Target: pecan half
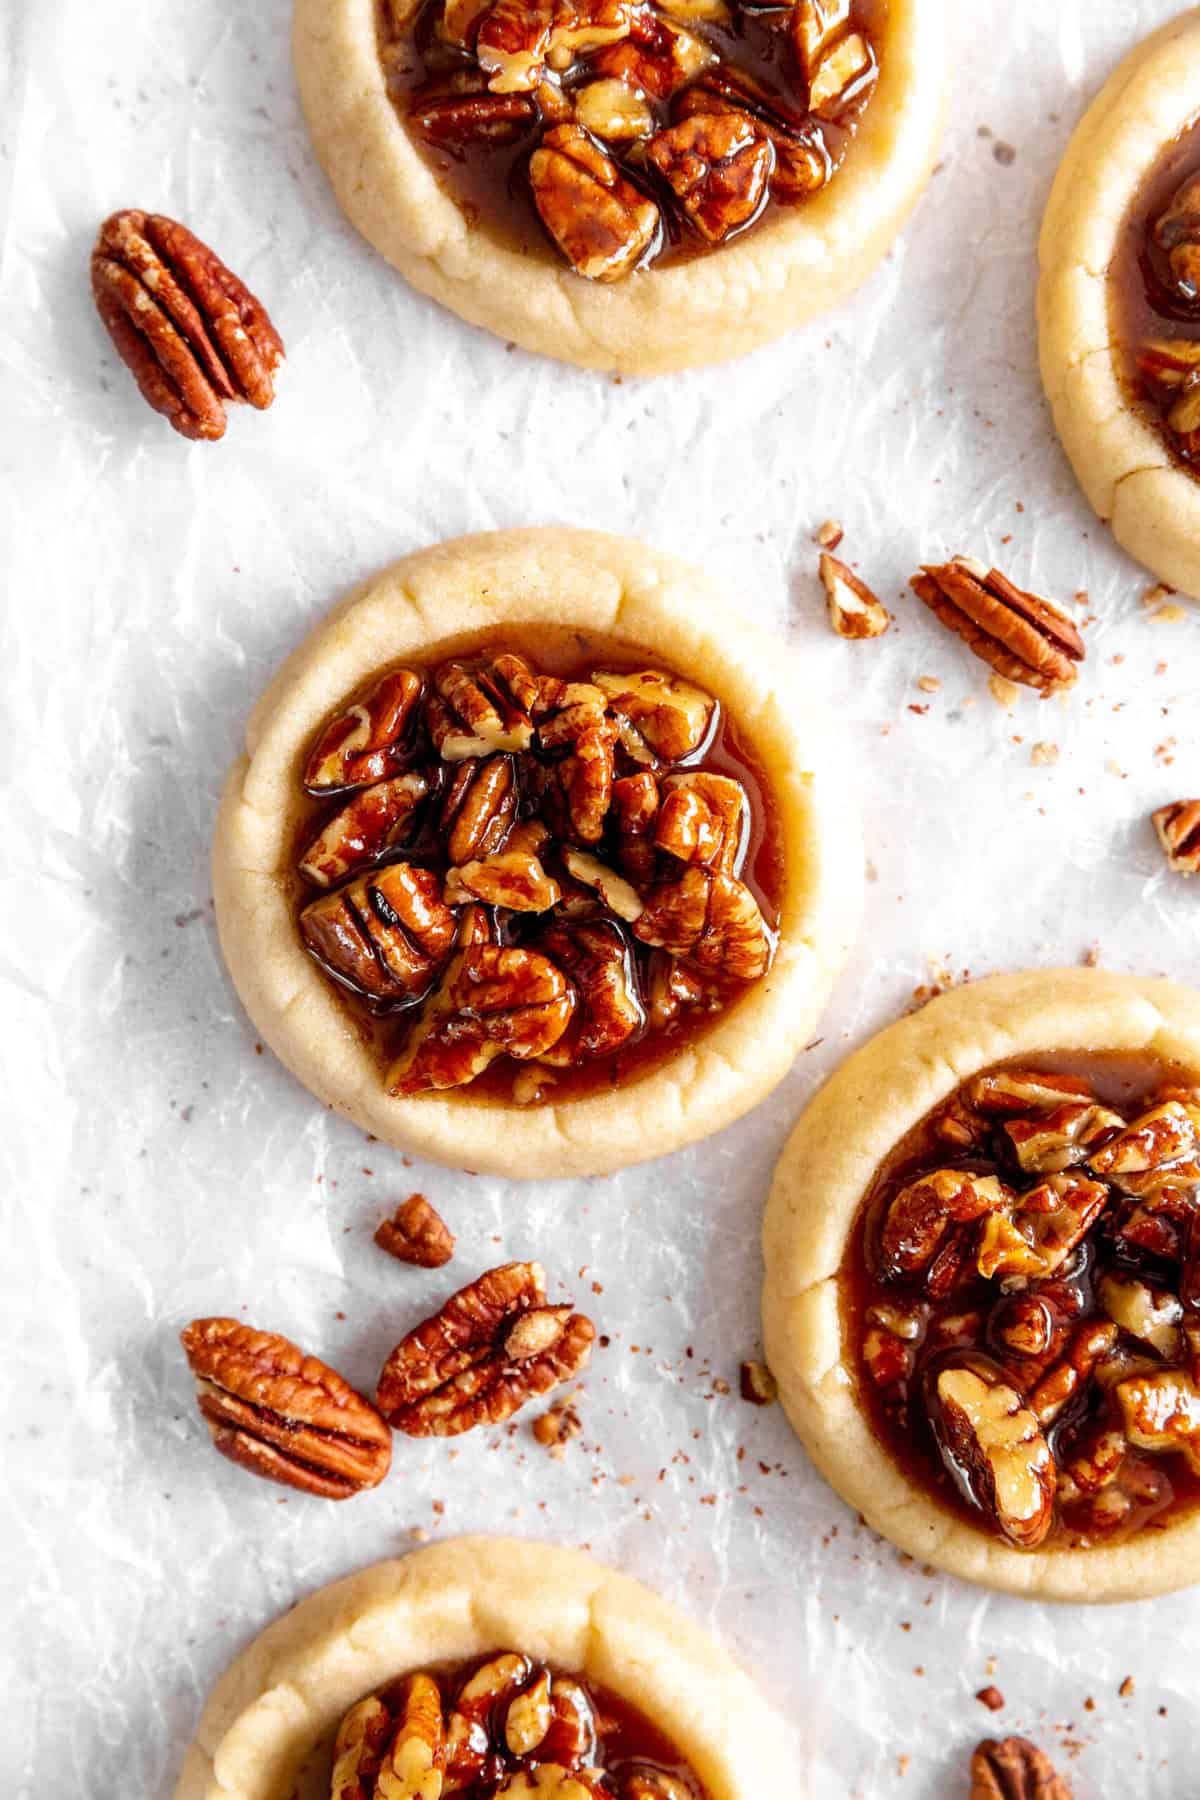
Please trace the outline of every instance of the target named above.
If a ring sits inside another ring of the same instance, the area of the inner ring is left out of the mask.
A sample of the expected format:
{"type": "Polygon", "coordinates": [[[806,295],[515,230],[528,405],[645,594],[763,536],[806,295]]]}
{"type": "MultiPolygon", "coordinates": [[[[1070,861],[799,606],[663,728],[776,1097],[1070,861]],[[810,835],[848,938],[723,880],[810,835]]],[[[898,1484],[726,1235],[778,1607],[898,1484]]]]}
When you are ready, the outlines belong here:
{"type": "Polygon", "coordinates": [[[434,872],[399,862],[355,880],[305,907],[300,917],[300,931],[307,950],[338,980],[375,1001],[418,1000],[429,988],[454,946],[456,930],[455,914],[442,902],[440,881],[434,872]]]}
{"type": "Polygon", "coordinates": [[[455,1238],[437,1211],[423,1195],[414,1193],[401,1203],[392,1218],[382,1221],[374,1234],[374,1243],[398,1260],[411,1265],[428,1268],[442,1267],[452,1259],[455,1247],[455,1238]]]}
{"type": "Polygon", "coordinates": [[[129,210],[116,213],[102,223],[91,260],[92,291],[102,321],[147,402],[186,438],[211,441],[224,436],[227,402],[244,401],[263,411],[275,398],[275,378],[284,360],[283,344],[263,306],[223,262],[184,226],[164,216],[129,210]]]}
{"type": "Polygon", "coordinates": [[[511,757],[502,754],[485,759],[470,758],[458,764],[442,804],[440,823],[447,836],[447,853],[451,864],[464,864],[499,851],[504,844],[514,818],[517,796],[515,768],[511,757]]]}
{"type": "Polygon", "coordinates": [[[381,1374],[377,1394],[380,1411],[395,1428],[414,1436],[451,1436],[481,1424],[501,1424],[529,1400],[576,1376],[589,1360],[595,1333],[590,1320],[565,1308],[545,1308],[545,1275],[539,1264],[515,1263],[491,1271],[453,1296],[439,1313],[414,1330],[391,1352],[381,1374]],[[528,1330],[527,1315],[551,1313],[555,1328],[527,1355],[518,1327],[528,1330]]]}
{"type": "Polygon", "coordinates": [[[481,1665],[463,1686],[450,1717],[447,1736],[447,1772],[452,1791],[473,1786],[484,1776],[499,1774],[492,1751],[492,1722],[521,1692],[530,1679],[533,1666],[529,1658],[517,1652],[506,1652],[481,1665]]]}
{"type": "Polygon", "coordinates": [[[546,132],[529,165],[529,177],[537,211],[558,248],[581,277],[606,283],[620,279],[642,259],[658,238],[660,227],[659,207],[620,173],[616,164],[587,133],[575,124],[562,124],[546,132]]]}
{"type": "Polygon", "coordinates": [[[260,1476],[308,1493],[341,1500],[379,1484],[387,1474],[391,1463],[391,1433],[378,1412],[332,1369],[285,1338],[227,1318],[196,1319],[181,1334],[181,1341],[198,1388],[198,1402],[217,1449],[230,1460],[260,1476]]]}
{"type": "Polygon", "coordinates": [[[565,976],[544,957],[528,950],[483,944],[460,951],[447,969],[441,985],[428,997],[401,1053],[387,1073],[388,1092],[403,1096],[460,1086],[475,1079],[500,1054],[526,1061],[543,1055],[557,1043],[570,1023],[577,999],[565,976]]]}
{"type": "Polygon", "coordinates": [[[819,572],[826,596],[828,617],[833,630],[843,638],[857,640],[875,638],[885,633],[891,622],[891,616],[870,588],[841,560],[824,552],[819,559],[819,572]]]}
{"type": "Polygon", "coordinates": [[[541,682],[537,718],[538,739],[544,750],[568,748],[569,754],[554,766],[561,791],[570,833],[582,844],[597,844],[601,839],[611,801],[617,726],[607,713],[604,692],[589,683],[567,683],[549,677],[541,682]]]}
{"type": "Polygon", "coordinates": [[[970,1770],[971,1786],[969,1800],[1072,1800],[1071,1788],[1055,1771],[1048,1758],[1029,1741],[1018,1737],[1010,1737],[1000,1741],[990,1739],[982,1741],[972,1755],[970,1770]]]}
{"type": "Polygon", "coordinates": [[[679,882],[665,884],[650,891],[644,910],[631,927],[639,941],[675,955],[690,957],[700,969],[717,972],[735,981],[753,981],[765,973],[771,959],[771,942],[759,906],[748,888],[736,878],[692,865],[679,882]]]}
{"type": "Polygon", "coordinates": [[[534,726],[529,712],[537,697],[538,681],[522,658],[508,654],[475,665],[449,661],[434,673],[435,694],[426,710],[432,741],[444,760],[454,763],[499,752],[521,752],[531,747],[534,726]]]}
{"type": "Polygon", "coordinates": [[[1073,686],[1086,649],[1073,622],[1048,600],[1017,588],[1000,573],[973,559],[958,557],[943,565],[925,565],[909,584],[940,621],[956,633],[977,656],[1006,678],[1048,694],[1073,686]]]}
{"type": "Polygon", "coordinates": [[[1094,1164],[1098,1148],[1122,1129],[1124,1122],[1120,1115],[1101,1105],[1089,1102],[1077,1103],[1071,1102],[1030,1118],[1020,1118],[1006,1122],[1003,1129],[1010,1140],[1022,1170],[1034,1173],[1060,1172],[1084,1161],[1094,1164]]]}
{"type": "Polygon", "coordinates": [[[804,201],[826,185],[833,174],[833,161],[820,121],[802,116],[785,119],[778,110],[778,97],[759,86],[744,70],[735,74],[721,63],[705,70],[697,82],[678,95],[672,109],[679,119],[700,112],[732,114],[751,118],[757,131],[770,140],[776,154],[769,184],[771,194],[784,203],[804,201]]]}
{"type": "Polygon", "coordinates": [[[537,106],[531,95],[523,93],[424,93],[408,116],[421,136],[433,145],[462,145],[474,142],[496,144],[516,142],[537,120],[537,106]]]}
{"type": "Polygon", "coordinates": [[[1152,822],[1169,867],[1173,872],[1188,875],[1200,872],[1200,800],[1177,801],[1158,809],[1152,815],[1152,822]]]}
{"type": "Polygon", "coordinates": [[[1056,1273],[1108,1205],[1111,1197],[1108,1186],[1074,1172],[1055,1172],[1016,1199],[1010,1211],[999,1212],[986,1220],[979,1241],[976,1259],[977,1270],[985,1279],[1002,1281],[1021,1277],[1043,1280],[1056,1273]]]}
{"type": "Polygon", "coordinates": [[[362,700],[343,711],[321,733],[307,761],[302,778],[305,789],[315,795],[382,782],[399,773],[408,757],[403,743],[425,684],[420,674],[401,668],[382,677],[362,700]]]}
{"type": "Polygon", "coordinates": [[[983,1357],[974,1357],[969,1365],[953,1363],[942,1367],[927,1383],[930,1424],[944,1464],[966,1499],[995,1520],[1003,1533],[1022,1549],[1032,1549],[1042,1542],[1052,1525],[1057,1478],[1055,1461],[1034,1413],[1023,1403],[1020,1395],[1003,1379],[1000,1369],[983,1357]]]}
{"type": "Polygon", "coordinates": [[[654,136],[645,148],[646,159],[670,185],[688,222],[711,244],[719,243],[755,219],[765,202],[776,155],[772,144],[747,114],[701,112],[685,118],[654,136]]]}
{"type": "Polygon", "coordinates": [[[884,1281],[899,1279],[929,1267],[951,1228],[971,1224],[989,1214],[996,1214],[1011,1204],[1013,1196],[997,1178],[950,1169],[932,1171],[903,1186],[890,1203],[880,1236],[877,1258],[879,1275],[884,1281]]]}
{"type": "Polygon", "coordinates": [[[520,912],[541,913],[553,908],[562,897],[559,885],[549,876],[536,856],[518,851],[505,851],[477,861],[468,862],[449,870],[444,889],[445,902],[454,907],[477,899],[485,904],[520,912]]]}
{"type": "Polygon", "coordinates": [[[645,1013],[638,993],[630,947],[618,925],[600,920],[552,926],[540,940],[543,951],[571,980],[579,1000],[569,1031],[540,1059],[552,1065],[571,1066],[578,1057],[597,1057],[614,1054],[640,1035],[645,1025],[645,1013]]]}
{"type": "Polygon", "coordinates": [[[378,859],[384,851],[405,841],[412,833],[418,809],[431,791],[429,781],[421,771],[411,770],[359,791],[340,812],[327,822],[307,848],[298,868],[312,884],[330,888],[364,865],[378,859]]]}
{"type": "Polygon", "coordinates": [[[702,770],[668,777],[663,786],[663,800],[656,822],[655,847],[686,863],[696,863],[729,875],[735,874],[740,863],[748,834],[750,811],[747,795],[739,781],[702,770]]]}
{"type": "Polygon", "coordinates": [[[1133,1193],[1144,1193],[1143,1176],[1158,1176],[1161,1181],[1177,1169],[1180,1186],[1192,1187],[1200,1176],[1195,1160],[1200,1153],[1200,1107],[1172,1100],[1149,1109],[1123,1129],[1109,1135],[1100,1148],[1089,1154],[1088,1163],[1094,1173],[1133,1193]]]}
{"type": "Polygon", "coordinates": [[[638,672],[593,672],[591,681],[605,693],[610,711],[617,717],[621,745],[634,761],[645,766],[676,763],[698,751],[709,733],[717,707],[713,697],[692,684],[662,671],[649,670],[638,672]]]}
{"type": "Polygon", "coordinates": [[[617,846],[617,859],[622,870],[633,882],[648,881],[656,869],[654,839],[660,803],[660,794],[656,779],[649,770],[637,774],[621,778],[613,782],[611,811],[614,820],[617,846]]]}
{"type": "Polygon", "coordinates": [[[370,1800],[392,1723],[390,1711],[376,1695],[370,1695],[350,1709],[340,1723],[334,1743],[331,1785],[331,1800],[370,1800]]]}

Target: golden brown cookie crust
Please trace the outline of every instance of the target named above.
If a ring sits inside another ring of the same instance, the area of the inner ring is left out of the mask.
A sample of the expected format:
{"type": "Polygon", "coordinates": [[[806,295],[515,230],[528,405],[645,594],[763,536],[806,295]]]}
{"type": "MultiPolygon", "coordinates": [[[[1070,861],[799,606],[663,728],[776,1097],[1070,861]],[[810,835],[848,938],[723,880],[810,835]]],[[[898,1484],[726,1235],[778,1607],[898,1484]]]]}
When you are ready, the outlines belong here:
{"type": "Polygon", "coordinates": [[[214,891],[221,944],[236,987],[259,1033],[316,1095],[386,1142],[454,1166],[527,1178],[605,1173],[702,1139],[745,1113],[779,1082],[806,1041],[854,941],[862,904],[862,850],[844,756],[824,716],[803,692],[793,657],[732,613],[698,570],[629,540],[559,527],[494,533],[456,540],[412,555],[373,578],[342,602],[288,660],[254,711],[247,732],[247,750],[227,779],[214,845],[214,891]],[[399,1099],[387,1095],[379,1062],[299,939],[290,882],[301,758],[321,721],[372,672],[406,657],[436,657],[438,646],[506,620],[517,623],[577,626],[625,641],[718,693],[747,735],[773,787],[785,860],[778,949],[770,972],[707,1031],[639,1080],[567,1103],[503,1109],[463,1092],[399,1099]]]}
{"type": "Polygon", "coordinates": [[[1172,461],[1161,434],[1127,402],[1120,383],[1109,320],[1108,273],[1122,221],[1144,177],[1163,151],[1200,113],[1200,8],[1191,8],[1140,44],[1119,66],[1084,115],[1069,144],[1053,186],[1041,232],[1038,306],[1042,378],[1062,443],[1092,507],[1111,527],[1118,542],[1167,585],[1200,598],[1200,483],[1172,461]]]}
{"type": "Polygon", "coordinates": [[[295,0],[293,45],[300,92],[312,139],[342,207],[355,226],[412,284],[466,319],[526,348],[586,367],[635,374],[660,373],[738,357],[836,304],[856,287],[885,255],[927,182],[940,142],[949,84],[950,31],[945,0],[891,0],[892,17],[877,88],[845,165],[827,190],[800,209],[777,215],[718,252],[669,269],[648,272],[608,286],[585,281],[561,264],[548,247],[544,259],[520,254],[482,224],[472,228],[439,185],[406,132],[387,94],[376,45],[374,0],[295,0]]]}
{"type": "Polygon", "coordinates": [[[184,1763],[174,1800],[290,1800],[294,1793],[328,1800],[319,1783],[319,1752],[353,1703],[398,1675],[435,1663],[465,1661],[501,1649],[518,1649],[624,1697],[655,1721],[679,1748],[715,1800],[789,1800],[798,1791],[782,1725],[753,1683],[716,1642],[676,1609],[631,1578],[611,1571],[580,1552],[535,1542],[479,1537],[450,1541],[377,1565],[317,1591],[271,1625],[238,1656],[212,1691],[184,1763]]]}
{"type": "Polygon", "coordinates": [[[1129,1600],[1176,1589],[1200,1579],[1200,1516],[1195,1515],[1107,1550],[1018,1551],[938,1505],[909,1480],[874,1435],[858,1401],[851,1357],[843,1341],[837,1276],[855,1216],[877,1167],[901,1138],[973,1073],[1006,1059],[1056,1050],[1143,1052],[1180,1063],[1200,1079],[1200,995],[1169,982],[1081,969],[1051,969],[992,977],[952,991],[879,1033],[842,1065],[805,1110],[777,1165],[765,1222],[764,1326],[767,1355],[790,1420],[825,1479],[878,1531],[918,1559],[987,1586],[1037,1598],[1079,1602],[1129,1600]]]}

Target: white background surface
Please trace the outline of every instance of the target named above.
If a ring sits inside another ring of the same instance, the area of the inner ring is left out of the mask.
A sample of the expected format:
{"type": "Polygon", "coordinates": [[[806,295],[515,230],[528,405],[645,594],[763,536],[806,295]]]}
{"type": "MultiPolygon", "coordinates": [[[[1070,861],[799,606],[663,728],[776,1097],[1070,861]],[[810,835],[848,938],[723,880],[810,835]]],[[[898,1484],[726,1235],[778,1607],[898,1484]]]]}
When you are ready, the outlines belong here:
{"type": "Polygon", "coordinates": [[[813,1795],[959,1796],[972,1742],[997,1729],[1079,1747],[1069,1765],[1081,1796],[1194,1795],[1200,1596],[1090,1613],[1006,1601],[914,1569],[860,1527],[808,1466],[782,1418],[713,1392],[757,1346],[758,1224],[772,1164],[797,1109],[846,1048],[904,1008],[934,957],[961,972],[1077,959],[1095,942],[1108,965],[1198,979],[1197,894],[1165,874],[1145,815],[1199,786],[1200,613],[1153,623],[1138,600],[1148,581],[1089,516],[1052,436],[1036,373],[1032,310],[1036,224],[1071,124],[1120,53],[1180,7],[1167,0],[1031,0],[955,6],[958,74],[945,159],[911,229],[863,295],[836,315],[729,369],[620,386],[509,350],[412,294],[342,222],[308,146],[289,73],[287,0],[107,0],[103,6],[10,0],[0,11],[0,365],[3,369],[3,754],[4,1224],[0,1265],[6,1477],[0,1513],[6,1704],[0,1712],[0,1794],[166,1797],[204,1692],[231,1654],[280,1609],[324,1580],[407,1546],[410,1532],[493,1528],[587,1542],[713,1622],[798,1725],[813,1795]],[[255,1042],[223,974],[212,923],[207,853],[219,783],[253,699],[283,655],[346,587],[401,552],[468,529],[542,521],[600,525],[694,557],[797,648],[845,721],[861,788],[872,877],[866,928],[822,1033],[770,1104],[708,1145],[613,1180],[521,1187],[414,1166],[323,1113],[255,1042]],[[253,1481],[208,1450],[175,1334],[193,1314],[238,1311],[293,1336],[368,1390],[391,1343],[458,1282],[503,1258],[529,1253],[569,1284],[613,1340],[587,1380],[584,1438],[555,1464],[521,1430],[431,1448],[398,1440],[394,1476],[376,1493],[336,1508],[253,1481]],[[266,417],[238,411],[221,445],[188,447],[145,409],[90,309],[86,260],[99,218],[129,203],[184,218],[268,302],[290,350],[283,394],[266,417]],[[976,662],[902,591],[918,558],[971,549],[1052,594],[1090,593],[1089,661],[1070,699],[998,707],[976,662]],[[825,626],[810,534],[829,515],[846,522],[847,550],[897,613],[882,642],[844,645],[825,626]],[[439,1276],[401,1270],[370,1244],[376,1220],[413,1188],[430,1194],[460,1235],[459,1260],[439,1276]],[[972,1696],[992,1680],[1008,1701],[995,1719],[972,1696]],[[1030,764],[1037,740],[1059,744],[1057,766],[1030,764]]]}

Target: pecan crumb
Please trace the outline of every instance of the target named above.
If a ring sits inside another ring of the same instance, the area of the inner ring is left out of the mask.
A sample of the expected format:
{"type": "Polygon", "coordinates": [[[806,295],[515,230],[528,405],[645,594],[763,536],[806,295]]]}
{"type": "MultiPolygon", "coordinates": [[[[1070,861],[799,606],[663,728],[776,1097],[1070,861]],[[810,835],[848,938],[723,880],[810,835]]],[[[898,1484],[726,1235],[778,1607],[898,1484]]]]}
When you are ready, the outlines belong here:
{"type": "Polygon", "coordinates": [[[1140,598],[1142,606],[1149,608],[1159,606],[1172,597],[1174,590],[1163,584],[1159,583],[1145,589],[1140,598]]]}
{"type": "Polygon", "coordinates": [[[1082,958],[1083,965],[1087,967],[1095,967],[1099,965],[1101,958],[1100,948],[1098,944],[1093,944],[1087,948],[1082,958]]]}
{"type": "Polygon", "coordinates": [[[428,1268],[442,1267],[453,1258],[456,1240],[436,1210],[421,1193],[414,1193],[398,1207],[393,1217],[382,1222],[374,1234],[375,1243],[393,1257],[410,1265],[428,1268]]]}
{"type": "Polygon", "coordinates": [[[994,1684],[984,1687],[976,1693],[975,1698],[988,1709],[994,1712],[1002,1710],[1005,1705],[1005,1699],[1001,1691],[994,1684]]]}
{"type": "Polygon", "coordinates": [[[1035,766],[1049,766],[1057,763],[1060,755],[1059,746],[1053,742],[1039,741],[1032,746],[1031,755],[1031,763],[1035,766]]]}
{"type": "Polygon", "coordinates": [[[1128,1675],[1123,1680],[1118,1690],[1119,1696],[1123,1698],[1128,1698],[1132,1697],[1135,1691],[1135,1685],[1133,1675],[1128,1675]]]}
{"type": "Polygon", "coordinates": [[[1019,696],[1019,687],[1013,682],[997,674],[989,676],[988,687],[995,701],[1004,708],[1011,709],[1019,696]]]}
{"type": "Polygon", "coordinates": [[[569,1402],[563,1402],[554,1406],[534,1420],[532,1427],[533,1435],[539,1444],[560,1456],[565,1453],[566,1444],[582,1432],[582,1424],[575,1406],[569,1402]]]}
{"type": "Polygon", "coordinates": [[[827,551],[833,551],[839,546],[844,537],[844,529],[840,522],[832,520],[825,520],[815,534],[815,542],[823,549],[827,551]]]}
{"type": "Polygon", "coordinates": [[[925,675],[918,678],[916,685],[923,692],[932,693],[940,691],[942,684],[939,678],[929,675],[925,675]]]}
{"type": "Polygon", "coordinates": [[[740,1391],[742,1399],[748,1403],[759,1406],[769,1406],[777,1400],[778,1388],[775,1378],[765,1363],[755,1360],[742,1361],[740,1372],[740,1391]]]}

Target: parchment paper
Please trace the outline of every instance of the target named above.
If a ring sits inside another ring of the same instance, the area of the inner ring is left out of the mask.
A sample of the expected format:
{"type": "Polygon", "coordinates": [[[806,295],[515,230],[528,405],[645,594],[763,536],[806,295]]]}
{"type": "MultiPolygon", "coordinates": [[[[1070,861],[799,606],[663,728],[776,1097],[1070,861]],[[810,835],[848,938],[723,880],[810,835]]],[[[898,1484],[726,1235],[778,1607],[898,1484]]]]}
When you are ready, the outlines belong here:
{"type": "Polygon", "coordinates": [[[1064,1759],[1082,1796],[1194,1795],[1200,1596],[1090,1612],[1003,1600],[908,1565],[860,1526],[813,1472],[778,1409],[757,1412],[721,1389],[758,1345],[759,1218],[774,1160],[797,1110],[843,1054],[947,973],[1079,960],[1200,980],[1195,892],[1165,873],[1146,814],[1199,788],[1200,610],[1152,615],[1139,598],[1150,583],[1088,513],[1053,437],[1036,372],[1032,309],[1036,228],[1056,161],[1083,106],[1122,52],[1179,8],[1172,0],[1029,0],[955,7],[958,75],[945,158],[910,230],[856,302],[736,366],[650,383],[616,383],[514,352],[413,295],[342,221],[308,146],[289,73],[287,0],[109,0],[102,6],[11,0],[0,12],[0,365],[3,369],[4,732],[2,1297],[6,1476],[0,1518],[7,1703],[0,1713],[0,1792],[7,1796],[166,1797],[204,1694],[231,1654],[278,1612],[325,1580],[433,1534],[493,1529],[585,1542],[712,1622],[795,1723],[802,1791],[824,1797],[962,1795],[966,1750],[985,1732],[1028,1731],[1064,1759]],[[321,1110],[256,1043],[224,975],[213,928],[207,855],[219,783],[254,698],[282,657],[346,587],[405,550],[469,529],[562,520],[622,531],[695,558],[798,649],[844,721],[865,815],[872,878],[866,928],[821,1034],[768,1105],[706,1145],[611,1180],[520,1187],[406,1163],[321,1110]],[[368,1390],[394,1339],[478,1269],[532,1253],[611,1337],[587,1381],[584,1436],[556,1463],[521,1429],[431,1448],[399,1440],[392,1479],[343,1507],[291,1497],[224,1464],[208,1448],[175,1334],[193,1314],[237,1311],[294,1337],[368,1390]],[[91,311],[86,260],[99,218],[130,203],[184,218],[267,300],[290,350],[284,391],[266,417],[239,411],[221,445],[188,447],[145,409],[91,311]],[[996,704],[981,667],[903,592],[917,560],[970,549],[1054,595],[1089,594],[1088,664],[1070,699],[996,704]],[[829,516],[845,522],[847,553],[897,613],[882,642],[847,646],[825,624],[811,534],[829,516]],[[412,1190],[428,1193],[460,1234],[459,1260],[439,1276],[401,1270],[370,1243],[376,1221],[412,1190]],[[973,1696],[991,1683],[1007,1702],[994,1717],[973,1696]]]}

